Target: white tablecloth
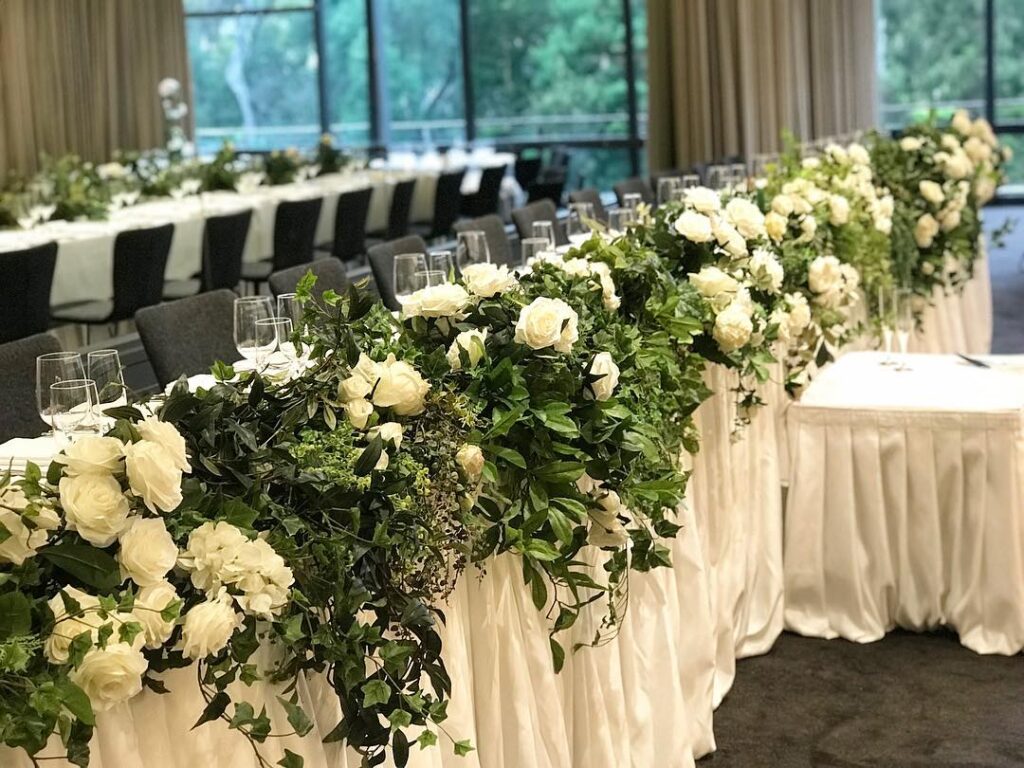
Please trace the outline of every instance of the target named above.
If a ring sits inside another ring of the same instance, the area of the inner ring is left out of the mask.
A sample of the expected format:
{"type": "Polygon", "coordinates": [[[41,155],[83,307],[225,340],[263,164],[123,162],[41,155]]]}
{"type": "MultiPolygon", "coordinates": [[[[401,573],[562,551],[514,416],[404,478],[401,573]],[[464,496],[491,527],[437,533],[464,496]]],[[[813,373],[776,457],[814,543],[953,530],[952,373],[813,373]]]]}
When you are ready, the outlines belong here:
{"type": "Polygon", "coordinates": [[[911,372],[881,366],[878,353],[851,353],[823,371],[789,412],[792,465],[787,510],[785,546],[786,626],[802,634],[867,642],[877,640],[895,626],[921,631],[945,624],[957,630],[964,645],[980,653],[1016,654],[1024,648],[1024,358],[989,358],[995,369],[976,368],[952,356],[908,355],[911,372]]]}

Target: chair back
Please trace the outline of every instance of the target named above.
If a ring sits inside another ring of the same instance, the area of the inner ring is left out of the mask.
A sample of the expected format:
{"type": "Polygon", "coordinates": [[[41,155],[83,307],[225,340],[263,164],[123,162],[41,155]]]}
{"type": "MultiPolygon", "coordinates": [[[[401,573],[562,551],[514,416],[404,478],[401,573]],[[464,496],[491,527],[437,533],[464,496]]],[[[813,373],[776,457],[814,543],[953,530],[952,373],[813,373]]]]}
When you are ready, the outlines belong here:
{"type": "Polygon", "coordinates": [[[415,190],[416,178],[395,183],[390,206],[386,234],[386,240],[393,240],[403,237],[408,234],[413,195],[415,190]]]}
{"type": "Polygon", "coordinates": [[[332,254],[343,261],[352,260],[366,252],[366,226],[373,190],[372,186],[340,194],[338,198],[335,220],[332,254]]]}
{"type": "Polygon", "coordinates": [[[538,177],[540,173],[542,165],[542,159],[539,157],[533,157],[529,158],[517,157],[514,167],[514,176],[521,189],[526,190],[538,177]]]}
{"type": "Polygon", "coordinates": [[[527,201],[530,203],[543,200],[549,200],[556,206],[560,204],[565,184],[565,177],[558,175],[548,180],[539,180],[532,183],[527,190],[527,201]]]}
{"type": "Polygon", "coordinates": [[[43,333],[26,337],[18,340],[0,344],[0,443],[15,437],[34,437],[43,433],[45,426],[38,413],[35,388],[36,384],[35,368],[37,356],[61,351],[61,344],[53,335],[43,333]]]}
{"type": "Polygon", "coordinates": [[[424,240],[417,235],[412,235],[372,246],[368,250],[368,257],[376,288],[385,306],[394,311],[402,309],[395,296],[393,267],[395,254],[404,253],[427,253],[427,246],[424,240]]]}
{"type": "Polygon", "coordinates": [[[479,217],[498,212],[500,204],[501,186],[508,166],[501,165],[484,168],[481,172],[479,187],[475,193],[463,197],[463,207],[462,214],[479,217]]]}
{"type": "Polygon", "coordinates": [[[650,204],[655,203],[655,197],[650,185],[647,180],[641,177],[632,177],[614,184],[613,186],[619,205],[624,204],[624,199],[627,194],[641,194],[643,202],[650,204]]]}
{"type": "Polygon", "coordinates": [[[138,310],[135,319],[138,332],[155,374],[162,388],[181,376],[207,373],[215,361],[233,362],[239,357],[234,341],[234,301],[237,295],[225,288],[138,310]]]}
{"type": "Polygon", "coordinates": [[[455,230],[459,233],[469,231],[482,231],[486,239],[491,262],[495,264],[513,266],[512,250],[505,224],[497,214],[489,214],[478,218],[461,220],[455,224],[455,230]]]}
{"type": "Polygon", "coordinates": [[[326,257],[270,274],[268,279],[270,290],[275,297],[285,293],[295,292],[298,283],[308,272],[312,272],[317,278],[312,294],[319,298],[326,290],[333,290],[339,294],[349,287],[350,282],[347,277],[345,268],[340,260],[330,257],[326,257]]]}
{"type": "Polygon", "coordinates": [[[241,280],[242,262],[253,211],[247,209],[236,213],[208,218],[205,223],[203,268],[201,284],[203,291],[222,289],[234,289],[241,280]]]}
{"type": "Polygon", "coordinates": [[[174,224],[167,224],[160,227],[122,231],[117,235],[114,246],[113,286],[114,290],[113,307],[108,322],[116,322],[131,319],[139,309],[162,302],[165,269],[174,233],[174,224]]]}
{"type": "Polygon", "coordinates": [[[555,206],[550,200],[544,199],[529,204],[512,212],[512,217],[519,235],[520,240],[532,237],[532,231],[533,223],[539,221],[547,221],[552,222],[556,240],[556,245],[564,245],[569,243],[568,239],[563,228],[559,223],[555,206]]]}
{"type": "Polygon", "coordinates": [[[441,237],[450,233],[453,225],[460,215],[462,198],[461,193],[461,185],[466,172],[462,170],[442,174],[438,177],[435,193],[433,218],[429,238],[441,237]]]}
{"type": "Polygon", "coordinates": [[[279,202],[275,216],[274,235],[273,270],[278,271],[299,264],[307,263],[313,260],[316,235],[322,203],[322,197],[309,199],[279,202]]]}
{"type": "Polygon", "coordinates": [[[0,281],[2,288],[0,303],[0,342],[6,342],[45,332],[50,326],[50,295],[58,246],[54,241],[18,251],[0,253],[0,281]]]}
{"type": "Polygon", "coordinates": [[[603,204],[599,191],[593,188],[588,188],[573,191],[569,193],[569,201],[572,203],[588,203],[592,205],[595,216],[599,221],[607,222],[608,217],[607,212],[603,204]]]}

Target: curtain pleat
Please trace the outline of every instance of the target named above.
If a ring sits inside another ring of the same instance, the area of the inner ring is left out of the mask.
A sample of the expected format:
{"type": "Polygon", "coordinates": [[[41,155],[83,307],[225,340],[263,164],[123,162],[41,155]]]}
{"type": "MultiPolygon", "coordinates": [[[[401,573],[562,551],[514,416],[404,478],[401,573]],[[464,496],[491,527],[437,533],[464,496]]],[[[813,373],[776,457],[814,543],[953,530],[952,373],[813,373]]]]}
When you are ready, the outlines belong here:
{"type": "Polygon", "coordinates": [[[682,167],[735,155],[749,156],[781,150],[785,131],[801,140],[871,127],[875,123],[874,0],[648,0],[649,111],[649,155],[651,169],[682,167]]]}
{"type": "Polygon", "coordinates": [[[96,162],[107,161],[116,149],[148,149],[163,144],[163,120],[156,86],[163,77],[175,77],[190,92],[184,13],[181,0],[0,0],[0,175],[10,171],[30,173],[37,168],[40,153],[63,154],[71,151],[96,162]]]}

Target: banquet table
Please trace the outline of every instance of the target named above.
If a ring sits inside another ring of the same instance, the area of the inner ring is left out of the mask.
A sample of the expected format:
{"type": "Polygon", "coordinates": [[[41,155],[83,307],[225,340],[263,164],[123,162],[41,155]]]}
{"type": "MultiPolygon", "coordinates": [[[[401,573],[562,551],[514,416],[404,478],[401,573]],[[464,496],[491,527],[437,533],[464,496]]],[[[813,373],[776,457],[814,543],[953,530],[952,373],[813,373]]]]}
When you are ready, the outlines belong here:
{"type": "Polygon", "coordinates": [[[787,628],[806,635],[871,643],[895,627],[924,631],[944,624],[958,631],[962,644],[979,653],[1017,654],[1024,645],[1024,356],[984,357],[991,367],[984,369],[951,355],[910,355],[902,359],[910,370],[881,365],[885,355],[873,352],[850,353],[823,371],[788,412],[792,461],[785,527],[785,620],[787,628]]]}

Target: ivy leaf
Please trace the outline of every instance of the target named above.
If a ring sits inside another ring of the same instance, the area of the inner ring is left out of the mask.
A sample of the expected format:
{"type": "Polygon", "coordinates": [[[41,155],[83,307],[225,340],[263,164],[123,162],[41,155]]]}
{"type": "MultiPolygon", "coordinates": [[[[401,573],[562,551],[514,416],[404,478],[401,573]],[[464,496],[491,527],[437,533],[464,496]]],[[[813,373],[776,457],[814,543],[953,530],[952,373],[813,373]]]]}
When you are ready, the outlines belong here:
{"type": "Polygon", "coordinates": [[[31,603],[23,592],[8,592],[0,596],[0,639],[5,639],[16,636],[28,635],[31,630],[31,603]]]}
{"type": "Polygon", "coordinates": [[[303,710],[297,703],[279,696],[278,701],[284,708],[287,714],[287,720],[292,727],[299,736],[305,736],[312,729],[313,725],[309,718],[303,710]]]}
{"type": "Polygon", "coordinates": [[[421,750],[423,750],[436,745],[438,740],[437,734],[429,730],[423,730],[417,739],[417,742],[421,750]]]}
{"type": "Polygon", "coordinates": [[[68,649],[69,657],[69,662],[76,668],[80,665],[88,651],[92,649],[93,643],[93,639],[91,631],[84,631],[74,637],[68,649]]]}
{"type": "Polygon", "coordinates": [[[192,728],[193,730],[204,724],[215,720],[221,717],[224,713],[228,704],[230,703],[230,698],[225,691],[218,691],[207,705],[200,717],[192,728]]]}
{"type": "Polygon", "coordinates": [[[465,756],[474,750],[474,749],[469,740],[462,740],[454,743],[453,747],[454,751],[457,756],[465,756]]]}
{"type": "Polygon", "coordinates": [[[88,545],[67,542],[41,549],[38,555],[56,567],[86,585],[104,593],[115,591],[121,580],[119,566],[112,556],[105,551],[88,545]]]}
{"type": "Polygon", "coordinates": [[[412,718],[410,713],[401,709],[396,709],[390,713],[388,718],[392,728],[397,730],[407,727],[411,724],[412,718]]]}
{"type": "Polygon", "coordinates": [[[304,760],[302,757],[286,748],[284,757],[276,764],[282,768],[303,768],[304,764],[304,760]]]}
{"type": "Polygon", "coordinates": [[[56,679],[54,684],[63,706],[81,722],[89,726],[95,726],[95,718],[89,697],[82,689],[66,677],[56,679]]]}
{"type": "Polygon", "coordinates": [[[372,680],[362,685],[362,691],[364,696],[363,703],[363,708],[369,708],[380,704],[384,704],[388,702],[391,696],[391,690],[387,684],[380,680],[372,680]]]}

